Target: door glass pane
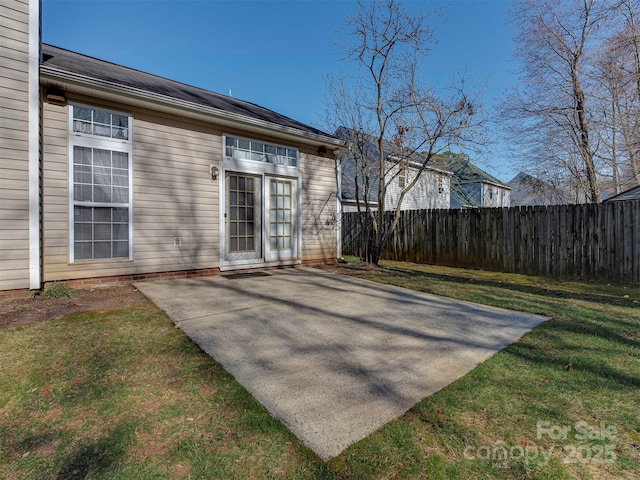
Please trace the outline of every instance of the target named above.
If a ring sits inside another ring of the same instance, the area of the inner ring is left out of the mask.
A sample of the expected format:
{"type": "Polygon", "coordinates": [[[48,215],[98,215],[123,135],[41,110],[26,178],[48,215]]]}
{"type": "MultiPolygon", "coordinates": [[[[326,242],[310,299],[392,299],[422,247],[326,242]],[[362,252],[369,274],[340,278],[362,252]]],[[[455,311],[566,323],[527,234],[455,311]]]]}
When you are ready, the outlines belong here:
{"type": "Polygon", "coordinates": [[[228,181],[228,192],[229,244],[229,252],[238,253],[255,252],[257,243],[255,238],[256,228],[255,224],[254,211],[256,195],[254,179],[250,176],[238,174],[229,174],[228,181]]]}
{"type": "Polygon", "coordinates": [[[271,179],[269,189],[271,193],[270,198],[270,226],[269,230],[270,236],[270,248],[274,250],[291,249],[293,244],[292,205],[292,195],[293,189],[291,181],[275,179],[271,179]]]}

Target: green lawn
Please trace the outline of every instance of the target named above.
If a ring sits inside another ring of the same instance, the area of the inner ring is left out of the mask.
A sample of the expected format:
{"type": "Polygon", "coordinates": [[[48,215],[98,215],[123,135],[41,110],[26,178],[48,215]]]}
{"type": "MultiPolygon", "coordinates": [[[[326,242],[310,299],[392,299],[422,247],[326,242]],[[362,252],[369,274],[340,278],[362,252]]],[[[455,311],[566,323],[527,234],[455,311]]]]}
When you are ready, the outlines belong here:
{"type": "Polygon", "coordinates": [[[63,319],[0,331],[0,478],[238,478],[497,478],[640,478],[640,455],[640,290],[635,288],[550,280],[545,278],[386,262],[385,269],[361,272],[365,278],[477,302],[554,317],[447,388],[419,403],[408,413],[324,464],[266,411],[216,363],[194,345],[153,305],[76,315],[63,319]]]}

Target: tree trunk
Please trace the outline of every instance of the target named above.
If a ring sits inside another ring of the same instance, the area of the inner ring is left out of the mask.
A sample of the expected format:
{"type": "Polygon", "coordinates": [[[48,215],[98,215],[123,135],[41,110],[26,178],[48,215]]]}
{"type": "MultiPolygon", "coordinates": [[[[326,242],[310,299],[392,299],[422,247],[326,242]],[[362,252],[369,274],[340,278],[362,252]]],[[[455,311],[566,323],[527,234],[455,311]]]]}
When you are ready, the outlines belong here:
{"type": "Polygon", "coordinates": [[[572,66],[572,70],[571,74],[572,78],[574,99],[578,120],[577,125],[579,137],[579,145],[580,155],[584,164],[584,172],[586,176],[587,188],[586,194],[589,201],[595,203],[600,202],[599,189],[597,175],[589,138],[589,126],[586,114],[586,99],[578,75],[578,58],[576,58],[572,66]]]}

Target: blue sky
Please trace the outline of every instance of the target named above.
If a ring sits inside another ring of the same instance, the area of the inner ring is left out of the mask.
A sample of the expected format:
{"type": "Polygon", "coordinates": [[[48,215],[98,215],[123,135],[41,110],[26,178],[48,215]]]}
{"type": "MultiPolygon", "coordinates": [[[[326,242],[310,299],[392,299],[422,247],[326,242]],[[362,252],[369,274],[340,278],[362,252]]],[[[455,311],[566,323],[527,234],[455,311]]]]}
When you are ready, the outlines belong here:
{"type": "MultiPolygon", "coordinates": [[[[355,2],[344,0],[272,0],[202,1],[180,0],[43,0],[43,42],[221,93],[259,104],[316,127],[322,127],[322,105],[325,75],[340,68],[340,58],[336,47],[337,29],[356,8],[355,2]]],[[[448,1],[428,1],[423,6],[428,9],[442,8],[443,20],[435,20],[433,24],[438,45],[426,60],[424,74],[436,87],[463,69],[478,84],[488,84],[483,100],[489,109],[497,97],[514,83],[512,28],[506,22],[505,14],[509,4],[507,0],[452,0],[448,1]]],[[[478,159],[484,168],[506,182],[516,173],[498,148],[496,154],[478,159]]],[[[423,2],[407,2],[409,8],[421,8],[423,2]]]]}

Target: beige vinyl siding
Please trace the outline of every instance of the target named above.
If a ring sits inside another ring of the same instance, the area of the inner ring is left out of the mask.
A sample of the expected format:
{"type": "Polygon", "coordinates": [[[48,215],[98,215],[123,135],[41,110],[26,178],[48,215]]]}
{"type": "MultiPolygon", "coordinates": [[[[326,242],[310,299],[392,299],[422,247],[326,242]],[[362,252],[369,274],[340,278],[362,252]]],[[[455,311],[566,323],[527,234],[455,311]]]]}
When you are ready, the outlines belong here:
{"type": "Polygon", "coordinates": [[[301,213],[302,231],[301,261],[319,261],[337,258],[337,223],[338,217],[337,213],[335,159],[322,157],[301,151],[300,160],[300,169],[302,177],[301,213]]]}
{"type": "Polygon", "coordinates": [[[133,260],[81,261],[69,264],[69,173],[68,108],[44,104],[44,229],[45,281],[117,275],[135,274],[219,267],[218,237],[219,220],[218,209],[218,182],[212,182],[209,172],[209,164],[219,164],[221,149],[221,133],[208,125],[181,121],[120,105],[103,105],[90,99],[80,99],[80,103],[133,115],[133,151],[132,156],[133,196],[132,212],[133,232],[133,260]],[[181,237],[182,246],[174,246],[174,237],[181,237]]]}
{"type": "Polygon", "coordinates": [[[0,255],[0,290],[29,288],[29,141],[28,118],[29,107],[28,90],[29,38],[29,2],[17,1],[3,2],[0,8],[0,255]]]}

